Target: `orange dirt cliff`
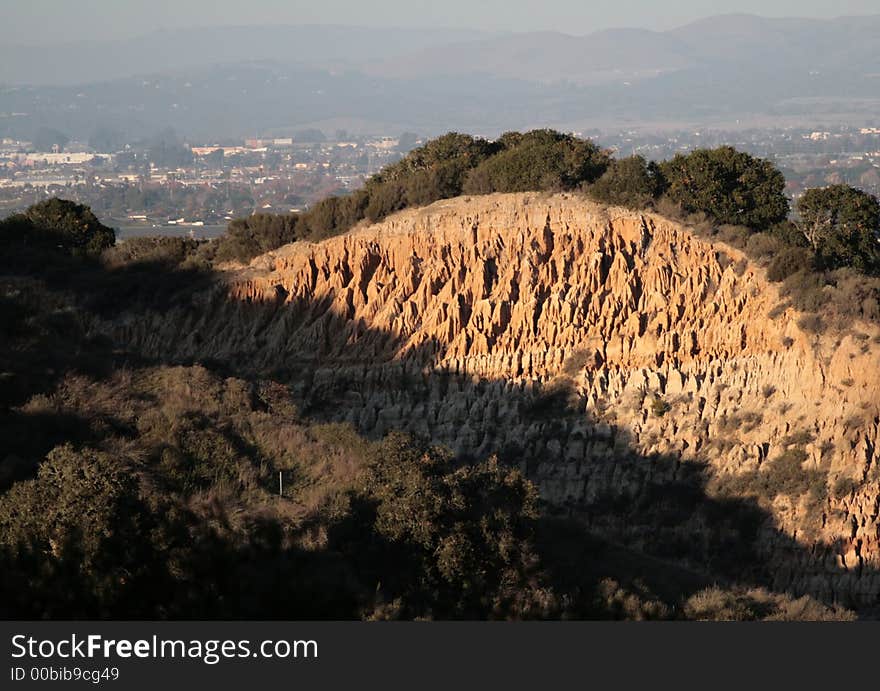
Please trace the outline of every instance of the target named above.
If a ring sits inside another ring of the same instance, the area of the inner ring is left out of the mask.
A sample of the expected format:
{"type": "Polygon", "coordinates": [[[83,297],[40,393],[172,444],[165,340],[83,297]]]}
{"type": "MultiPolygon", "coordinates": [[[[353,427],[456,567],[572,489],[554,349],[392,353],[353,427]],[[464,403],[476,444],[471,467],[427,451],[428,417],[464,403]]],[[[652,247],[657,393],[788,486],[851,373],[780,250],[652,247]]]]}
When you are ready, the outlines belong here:
{"type": "MultiPolygon", "coordinates": [[[[248,267],[227,267],[222,285],[193,296],[192,311],[100,326],[145,354],[186,360],[233,361],[251,370],[289,378],[309,414],[350,421],[368,435],[399,429],[428,436],[466,458],[498,453],[523,467],[550,507],[579,515],[599,534],[636,546],[652,539],[650,496],[662,503],[665,489],[697,475],[701,491],[719,506],[748,501],[765,512],[753,535],[774,587],[857,605],[875,602],[880,594],[880,474],[876,449],[880,440],[880,339],[876,325],[854,324],[844,332],[808,333],[797,326],[801,315],[788,306],[761,270],[735,249],[696,237],[683,225],[652,214],[603,207],[573,195],[511,194],[452,199],[404,212],[319,243],[295,243],[257,258],[248,267]],[[630,506],[627,521],[599,510],[610,497],[630,506]],[[646,507],[642,526],[631,518],[638,506],[646,507]]],[[[722,539],[707,521],[691,516],[663,529],[683,540],[722,539]]]]}

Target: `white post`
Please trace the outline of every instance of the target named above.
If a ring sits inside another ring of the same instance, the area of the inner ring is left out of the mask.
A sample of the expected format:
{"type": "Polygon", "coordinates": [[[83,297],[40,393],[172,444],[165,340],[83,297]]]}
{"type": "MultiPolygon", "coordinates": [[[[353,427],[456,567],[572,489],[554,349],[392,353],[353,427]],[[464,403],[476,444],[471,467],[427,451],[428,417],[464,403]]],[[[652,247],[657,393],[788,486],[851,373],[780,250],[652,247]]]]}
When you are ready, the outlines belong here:
{"type": "Polygon", "coordinates": [[[283,472],[279,470],[279,496],[283,496],[283,472]]]}

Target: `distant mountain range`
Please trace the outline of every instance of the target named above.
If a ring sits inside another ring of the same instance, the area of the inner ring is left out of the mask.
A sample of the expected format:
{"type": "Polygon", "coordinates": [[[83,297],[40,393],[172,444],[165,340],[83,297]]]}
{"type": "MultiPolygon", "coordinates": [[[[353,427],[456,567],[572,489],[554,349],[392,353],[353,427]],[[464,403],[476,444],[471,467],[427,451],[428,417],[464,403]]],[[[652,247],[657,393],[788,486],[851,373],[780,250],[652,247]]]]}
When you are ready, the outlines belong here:
{"type": "Polygon", "coordinates": [[[375,75],[418,78],[434,75],[486,73],[496,77],[529,79],[549,83],[566,81],[581,85],[618,82],[622,79],[651,78],[674,71],[733,65],[820,72],[844,69],[862,73],[880,73],[880,15],[868,17],[846,17],[828,21],[799,19],[770,19],[749,15],[723,15],[706,19],[666,32],[631,29],[610,29],[579,37],[553,32],[528,33],[478,39],[452,45],[429,46],[403,58],[393,57],[369,66],[366,70],[375,75]]]}
{"type": "Polygon", "coordinates": [[[0,119],[0,135],[24,136],[39,126],[57,127],[72,136],[85,136],[97,125],[113,126],[129,134],[173,127],[184,135],[201,138],[280,132],[303,126],[389,132],[406,128],[427,134],[454,128],[489,134],[506,129],[549,125],[572,129],[611,124],[728,122],[737,119],[869,119],[880,110],[880,15],[829,20],[769,19],[746,15],[712,17],[665,33],[632,29],[607,30],[580,37],[550,32],[491,34],[470,31],[386,29],[328,26],[294,27],[233,27],[156,33],[131,41],[69,43],[42,48],[0,47],[0,119]]]}
{"type": "Polygon", "coordinates": [[[73,41],[45,46],[24,46],[10,42],[0,45],[0,84],[54,86],[73,85],[224,64],[255,61],[308,64],[329,67],[338,64],[355,65],[421,50],[427,47],[483,38],[485,33],[470,30],[373,28],[328,25],[209,27],[154,32],[134,39],[73,41]]]}

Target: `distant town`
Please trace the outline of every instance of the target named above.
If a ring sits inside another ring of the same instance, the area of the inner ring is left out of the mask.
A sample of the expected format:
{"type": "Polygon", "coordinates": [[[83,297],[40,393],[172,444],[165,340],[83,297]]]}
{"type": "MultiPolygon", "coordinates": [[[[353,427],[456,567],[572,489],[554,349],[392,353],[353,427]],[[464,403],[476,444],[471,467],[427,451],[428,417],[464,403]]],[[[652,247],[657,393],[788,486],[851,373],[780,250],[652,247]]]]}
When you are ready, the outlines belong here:
{"type": "Polygon", "coordinates": [[[152,234],[187,233],[195,236],[210,235],[233,218],[257,213],[289,213],[303,210],[316,200],[360,186],[365,179],[421,142],[415,135],[366,137],[350,137],[342,131],[329,140],[319,131],[309,131],[300,138],[287,137],[266,139],[250,138],[237,142],[189,144],[167,131],[150,141],[126,144],[117,149],[99,148],[88,142],[64,141],[59,132],[50,151],[40,150],[32,142],[0,139],[0,213],[7,215],[47,197],[60,196],[88,204],[104,222],[124,230],[123,234],[152,234]]]}
{"type": "MultiPolygon", "coordinates": [[[[329,135],[317,130],[301,131],[294,136],[191,143],[168,130],[146,141],[124,142],[117,133],[99,131],[87,142],[68,140],[60,131],[42,131],[31,141],[0,139],[0,214],[7,215],[53,195],[89,204],[102,221],[119,229],[120,236],[174,234],[207,237],[221,233],[230,219],[257,213],[290,213],[300,211],[321,198],[360,187],[364,180],[424,141],[416,134],[356,136],[340,130],[329,135]]],[[[880,195],[880,128],[871,123],[862,127],[761,129],[739,131],[701,130],[650,133],[640,130],[613,132],[591,131],[576,134],[591,138],[621,156],[638,154],[657,161],[694,148],[726,144],[772,160],[786,174],[789,196],[796,199],[805,188],[837,183],[850,184],[880,195]]]]}

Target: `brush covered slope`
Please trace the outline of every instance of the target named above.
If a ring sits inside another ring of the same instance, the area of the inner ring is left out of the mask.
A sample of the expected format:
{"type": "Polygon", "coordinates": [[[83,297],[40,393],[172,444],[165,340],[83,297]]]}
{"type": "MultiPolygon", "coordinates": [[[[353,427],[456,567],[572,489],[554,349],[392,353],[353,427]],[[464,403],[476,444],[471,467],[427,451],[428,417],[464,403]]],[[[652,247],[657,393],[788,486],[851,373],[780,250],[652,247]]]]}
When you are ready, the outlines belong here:
{"type": "Polygon", "coordinates": [[[256,258],[248,266],[228,265],[219,284],[192,292],[186,304],[166,311],[97,321],[90,328],[160,361],[212,363],[289,382],[305,414],[329,421],[349,421],[369,437],[400,429],[448,446],[459,459],[479,459],[494,453],[535,482],[548,513],[575,518],[586,530],[615,544],[699,572],[863,609],[875,607],[880,597],[880,473],[876,451],[880,435],[880,329],[857,321],[847,329],[815,333],[759,268],[733,248],[697,237],[681,224],[654,215],[601,206],[574,195],[498,194],[445,200],[318,243],[297,242],[256,258]]]}

